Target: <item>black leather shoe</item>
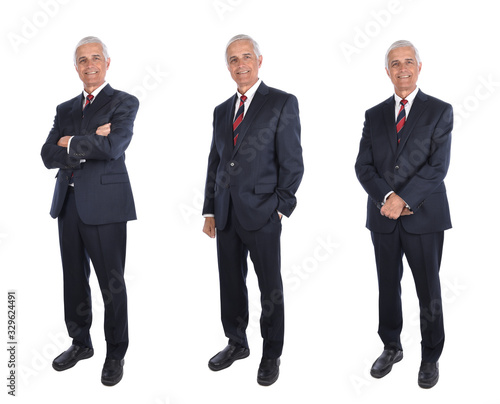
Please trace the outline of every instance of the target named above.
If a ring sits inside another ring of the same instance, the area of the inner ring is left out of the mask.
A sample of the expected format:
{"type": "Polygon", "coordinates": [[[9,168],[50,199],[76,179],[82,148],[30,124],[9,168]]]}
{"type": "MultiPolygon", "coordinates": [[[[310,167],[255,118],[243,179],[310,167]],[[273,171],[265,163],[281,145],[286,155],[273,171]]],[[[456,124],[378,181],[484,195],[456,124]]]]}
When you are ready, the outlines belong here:
{"type": "Polygon", "coordinates": [[[372,366],[370,373],[372,377],[377,378],[381,378],[385,376],[392,370],[392,366],[396,363],[402,360],[403,356],[403,351],[395,349],[384,349],[383,353],[379,356],[372,366]]]}
{"type": "Polygon", "coordinates": [[[119,360],[106,358],[102,371],[101,380],[102,384],[109,386],[113,386],[120,382],[123,376],[123,372],[124,360],[119,360]]]}
{"type": "Polygon", "coordinates": [[[439,363],[424,363],[422,362],[419,370],[418,379],[418,385],[422,388],[428,389],[434,387],[437,383],[439,379],[439,363]]]}
{"type": "Polygon", "coordinates": [[[85,347],[77,345],[71,345],[69,349],[64,352],[54,359],[52,365],[55,370],[59,371],[63,371],[75,366],[78,361],[89,358],[93,356],[94,352],[92,348],[85,347]]]}
{"type": "Polygon", "coordinates": [[[248,348],[243,347],[229,344],[225,348],[210,359],[208,365],[210,369],[214,371],[218,371],[226,368],[232,365],[234,361],[248,357],[250,353],[248,348]]]}
{"type": "Polygon", "coordinates": [[[279,358],[275,359],[268,359],[262,358],[258,371],[257,380],[258,384],[265,386],[269,386],[273,384],[278,379],[279,375],[279,370],[280,360],[279,358]]]}

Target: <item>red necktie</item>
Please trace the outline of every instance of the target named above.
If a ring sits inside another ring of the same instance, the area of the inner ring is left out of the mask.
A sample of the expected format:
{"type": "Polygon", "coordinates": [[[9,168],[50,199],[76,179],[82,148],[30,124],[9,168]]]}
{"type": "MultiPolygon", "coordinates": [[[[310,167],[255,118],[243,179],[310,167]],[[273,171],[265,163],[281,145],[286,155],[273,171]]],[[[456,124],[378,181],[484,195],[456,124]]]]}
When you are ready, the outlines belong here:
{"type": "Polygon", "coordinates": [[[397,118],[396,123],[397,121],[396,127],[398,135],[398,146],[399,144],[401,139],[400,132],[404,126],[406,121],[405,106],[406,105],[408,101],[404,99],[400,101],[400,105],[401,105],[397,118]]]}
{"type": "Polygon", "coordinates": [[[87,95],[85,104],[82,110],[82,117],[83,117],[85,109],[86,109],[89,104],[90,104],[94,97],[92,94],[88,94],[90,95],[87,95]]]}
{"type": "Polygon", "coordinates": [[[239,106],[235,119],[233,123],[233,146],[235,146],[237,142],[238,134],[237,130],[243,119],[244,113],[244,103],[247,99],[248,98],[244,95],[240,97],[240,102],[239,106]]]}

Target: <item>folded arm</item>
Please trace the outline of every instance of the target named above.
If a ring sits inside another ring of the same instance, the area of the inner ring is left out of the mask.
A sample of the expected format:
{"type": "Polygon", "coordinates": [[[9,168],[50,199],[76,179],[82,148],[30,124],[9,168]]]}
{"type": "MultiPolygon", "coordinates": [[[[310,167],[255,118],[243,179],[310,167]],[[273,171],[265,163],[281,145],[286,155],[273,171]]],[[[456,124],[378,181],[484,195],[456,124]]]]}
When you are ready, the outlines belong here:
{"type": "Polygon", "coordinates": [[[110,120],[110,130],[108,134],[104,135],[107,130],[101,129],[101,133],[98,133],[99,127],[94,134],[82,136],[75,136],[70,142],[68,155],[74,158],[89,160],[110,160],[115,159],[123,155],[131,140],[133,133],[133,126],[139,105],[137,98],[130,96],[119,103],[110,120]]]}

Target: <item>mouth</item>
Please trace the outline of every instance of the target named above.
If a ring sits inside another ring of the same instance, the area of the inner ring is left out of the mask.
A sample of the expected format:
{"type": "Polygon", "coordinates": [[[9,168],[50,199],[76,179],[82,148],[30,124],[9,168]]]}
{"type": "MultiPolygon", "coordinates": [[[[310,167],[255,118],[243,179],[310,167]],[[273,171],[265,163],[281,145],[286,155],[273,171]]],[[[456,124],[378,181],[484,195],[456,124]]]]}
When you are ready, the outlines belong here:
{"type": "Polygon", "coordinates": [[[237,72],[237,74],[246,74],[250,72],[249,70],[244,70],[246,71],[237,72]]]}
{"type": "Polygon", "coordinates": [[[399,75],[398,78],[400,79],[404,79],[409,78],[412,76],[410,75],[399,75]]]}
{"type": "Polygon", "coordinates": [[[96,71],[89,71],[91,72],[86,72],[85,75],[93,75],[99,73],[96,71]]]}

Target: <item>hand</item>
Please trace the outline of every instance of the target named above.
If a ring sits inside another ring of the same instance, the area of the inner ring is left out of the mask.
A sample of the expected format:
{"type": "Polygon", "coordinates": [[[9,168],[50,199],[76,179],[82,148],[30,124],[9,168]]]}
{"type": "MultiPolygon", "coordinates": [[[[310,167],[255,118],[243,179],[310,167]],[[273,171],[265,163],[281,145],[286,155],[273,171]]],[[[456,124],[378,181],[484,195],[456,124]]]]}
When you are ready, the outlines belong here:
{"type": "Polygon", "coordinates": [[[209,236],[211,238],[215,238],[216,231],[215,222],[215,218],[213,217],[206,217],[203,229],[203,232],[209,236]]]}
{"type": "Polygon", "coordinates": [[[71,136],[63,136],[58,140],[57,145],[62,147],[67,148],[68,146],[69,138],[70,140],[71,136]]]}
{"type": "Polygon", "coordinates": [[[280,213],[278,213],[280,221],[282,219],[283,215],[280,213]]]}
{"type": "Polygon", "coordinates": [[[111,130],[110,127],[111,127],[111,123],[108,123],[98,127],[96,131],[96,134],[100,136],[108,136],[111,130]]]}
{"type": "Polygon", "coordinates": [[[380,211],[381,215],[389,218],[390,219],[394,220],[398,219],[401,215],[406,206],[406,202],[400,197],[396,193],[392,193],[387,199],[385,203],[382,207],[380,211]]]}
{"type": "Polygon", "coordinates": [[[402,216],[412,215],[414,212],[409,209],[406,207],[405,207],[402,212],[401,215],[402,216]]]}

